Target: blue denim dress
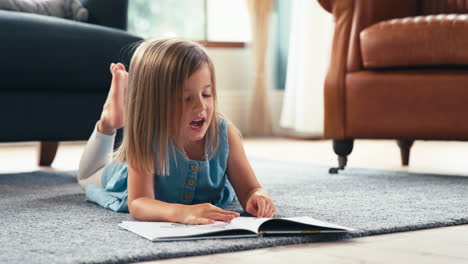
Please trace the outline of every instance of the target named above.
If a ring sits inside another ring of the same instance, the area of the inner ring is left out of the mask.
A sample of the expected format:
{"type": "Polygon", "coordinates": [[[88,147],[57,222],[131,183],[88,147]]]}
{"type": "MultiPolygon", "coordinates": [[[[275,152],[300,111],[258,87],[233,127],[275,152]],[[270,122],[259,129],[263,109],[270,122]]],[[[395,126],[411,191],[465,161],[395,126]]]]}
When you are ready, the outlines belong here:
{"type": "MultiPolygon", "coordinates": [[[[223,207],[231,203],[235,198],[235,193],[228,179],[226,170],[229,151],[229,147],[227,133],[227,124],[226,120],[219,120],[219,127],[220,139],[218,151],[212,159],[204,161],[196,161],[188,159],[174,147],[169,147],[170,166],[169,175],[165,176],[155,175],[154,185],[155,199],[170,203],[189,204],[210,203],[220,207],[223,207]]],[[[85,190],[87,200],[98,204],[113,211],[128,212],[128,192],[127,188],[128,168],[127,163],[117,163],[113,162],[105,168],[102,177],[102,187],[92,184],[86,185],[85,190]]]]}

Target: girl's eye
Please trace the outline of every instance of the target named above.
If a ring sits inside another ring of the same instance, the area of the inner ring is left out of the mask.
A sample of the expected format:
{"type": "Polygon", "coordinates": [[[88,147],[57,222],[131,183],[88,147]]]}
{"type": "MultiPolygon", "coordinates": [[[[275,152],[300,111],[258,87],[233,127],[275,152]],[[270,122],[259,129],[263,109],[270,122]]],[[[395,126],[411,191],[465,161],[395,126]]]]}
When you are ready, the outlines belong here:
{"type": "MultiPolygon", "coordinates": [[[[184,97],[184,102],[188,103],[192,102],[193,99],[192,96],[188,96],[190,97],[184,97]]],[[[213,95],[210,93],[204,93],[206,94],[202,94],[203,98],[209,98],[213,95]]]]}

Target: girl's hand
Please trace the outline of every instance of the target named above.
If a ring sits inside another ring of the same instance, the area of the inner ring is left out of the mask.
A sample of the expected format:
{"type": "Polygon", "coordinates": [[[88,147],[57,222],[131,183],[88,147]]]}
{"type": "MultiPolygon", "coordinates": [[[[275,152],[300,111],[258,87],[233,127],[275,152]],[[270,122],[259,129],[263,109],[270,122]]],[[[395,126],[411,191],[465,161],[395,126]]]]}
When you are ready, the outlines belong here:
{"type": "Polygon", "coordinates": [[[106,101],[104,105],[102,114],[99,122],[98,127],[99,132],[110,135],[115,133],[115,130],[123,127],[125,122],[124,117],[125,108],[124,103],[125,92],[128,86],[128,73],[125,68],[125,66],[121,63],[116,64],[112,63],[110,66],[110,70],[112,74],[112,81],[109,93],[106,101]]]}
{"type": "Polygon", "coordinates": [[[246,211],[252,215],[258,217],[265,217],[269,218],[274,216],[277,212],[276,208],[272,200],[268,195],[265,190],[261,189],[255,189],[250,195],[246,203],[246,211]]]}
{"type": "Polygon", "coordinates": [[[202,203],[204,204],[190,205],[184,205],[181,207],[180,218],[180,222],[184,224],[212,224],[215,220],[220,221],[229,222],[235,218],[240,216],[240,214],[235,212],[229,211],[224,210],[209,203],[202,203]]]}

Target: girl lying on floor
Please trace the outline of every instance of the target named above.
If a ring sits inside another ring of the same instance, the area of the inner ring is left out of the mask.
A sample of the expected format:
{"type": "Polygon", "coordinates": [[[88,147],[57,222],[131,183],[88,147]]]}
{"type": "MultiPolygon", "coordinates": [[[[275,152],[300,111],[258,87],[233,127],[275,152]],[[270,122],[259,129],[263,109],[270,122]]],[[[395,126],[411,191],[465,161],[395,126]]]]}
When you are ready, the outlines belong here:
{"type": "Polygon", "coordinates": [[[258,217],[272,217],[277,212],[274,203],[257,179],[245,154],[240,134],[236,128],[216,112],[216,87],[214,66],[205,50],[196,42],[172,38],[159,40],[148,40],[141,43],[133,55],[128,74],[123,64],[111,64],[112,84],[100,118],[84,150],[77,175],[79,184],[85,189],[87,199],[111,210],[129,212],[134,219],[145,221],[163,221],[190,224],[208,224],[216,221],[229,221],[240,215],[236,212],[228,211],[221,208],[233,202],[236,197],[246,212],[258,217]],[[125,126],[122,145],[113,153],[113,147],[116,130],[125,126]]]}

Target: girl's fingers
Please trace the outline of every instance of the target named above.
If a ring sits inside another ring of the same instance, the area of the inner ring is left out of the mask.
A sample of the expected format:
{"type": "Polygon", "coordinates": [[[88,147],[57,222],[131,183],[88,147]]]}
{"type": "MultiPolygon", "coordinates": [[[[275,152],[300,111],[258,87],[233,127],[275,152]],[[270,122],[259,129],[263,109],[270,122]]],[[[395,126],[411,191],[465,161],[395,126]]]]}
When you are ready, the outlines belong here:
{"type": "Polygon", "coordinates": [[[259,199],[257,203],[258,203],[258,212],[257,217],[263,217],[265,212],[266,201],[263,199],[259,199]]]}
{"type": "Polygon", "coordinates": [[[223,214],[225,215],[240,216],[240,214],[236,212],[230,211],[225,210],[218,207],[216,207],[214,211],[217,213],[223,214]]]}
{"type": "Polygon", "coordinates": [[[250,205],[246,207],[246,212],[247,212],[252,215],[255,216],[257,215],[258,210],[255,206],[251,205],[250,205]]]}
{"type": "Polygon", "coordinates": [[[266,200],[265,205],[263,217],[270,217],[271,206],[269,202],[267,201],[266,200]]]}
{"type": "Polygon", "coordinates": [[[258,217],[264,217],[265,213],[266,201],[263,199],[259,199],[258,205],[259,203],[258,217]]]}
{"type": "Polygon", "coordinates": [[[194,224],[213,224],[214,222],[214,220],[212,219],[205,218],[201,217],[197,217],[194,221],[193,225],[194,224]]]}
{"type": "Polygon", "coordinates": [[[256,216],[257,212],[257,209],[253,201],[249,201],[246,206],[246,211],[250,214],[254,216],[256,216]]]}
{"type": "Polygon", "coordinates": [[[272,217],[276,214],[276,210],[274,206],[275,205],[271,206],[270,211],[268,213],[268,217],[272,217]]]}
{"type": "Polygon", "coordinates": [[[211,213],[208,218],[214,220],[227,222],[230,221],[236,217],[233,215],[229,215],[217,213],[211,213]]]}

